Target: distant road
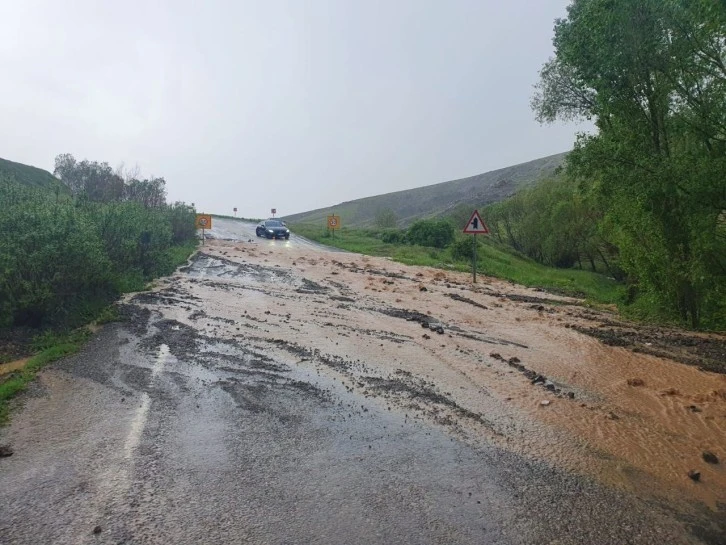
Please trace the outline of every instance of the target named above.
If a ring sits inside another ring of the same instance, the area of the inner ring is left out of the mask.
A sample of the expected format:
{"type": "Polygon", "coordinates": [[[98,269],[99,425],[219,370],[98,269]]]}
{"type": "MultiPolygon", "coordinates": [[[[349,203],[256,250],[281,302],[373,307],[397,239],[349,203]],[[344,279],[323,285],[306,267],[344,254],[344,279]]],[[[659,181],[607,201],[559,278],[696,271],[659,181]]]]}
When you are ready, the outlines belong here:
{"type": "Polygon", "coordinates": [[[256,241],[262,246],[266,246],[271,248],[290,249],[308,249],[316,251],[326,250],[327,251],[336,251],[337,249],[328,247],[309,240],[292,232],[289,240],[272,240],[256,236],[255,229],[257,224],[240,220],[229,219],[225,218],[213,217],[212,222],[213,228],[206,231],[207,235],[212,238],[219,240],[234,241],[256,241]]]}

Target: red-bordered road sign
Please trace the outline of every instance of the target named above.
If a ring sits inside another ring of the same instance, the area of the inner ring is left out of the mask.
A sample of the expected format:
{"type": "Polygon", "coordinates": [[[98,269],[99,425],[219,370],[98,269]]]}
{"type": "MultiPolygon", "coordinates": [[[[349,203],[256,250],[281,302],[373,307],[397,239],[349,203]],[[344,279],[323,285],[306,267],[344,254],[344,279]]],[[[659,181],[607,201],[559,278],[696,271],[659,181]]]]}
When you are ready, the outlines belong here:
{"type": "Polygon", "coordinates": [[[212,219],[211,215],[205,214],[196,214],[196,229],[211,229],[212,223],[212,219]]]}
{"type": "Polygon", "coordinates": [[[476,209],[472,215],[462,233],[469,234],[489,234],[489,230],[487,226],[481,217],[478,211],[476,209]]]}

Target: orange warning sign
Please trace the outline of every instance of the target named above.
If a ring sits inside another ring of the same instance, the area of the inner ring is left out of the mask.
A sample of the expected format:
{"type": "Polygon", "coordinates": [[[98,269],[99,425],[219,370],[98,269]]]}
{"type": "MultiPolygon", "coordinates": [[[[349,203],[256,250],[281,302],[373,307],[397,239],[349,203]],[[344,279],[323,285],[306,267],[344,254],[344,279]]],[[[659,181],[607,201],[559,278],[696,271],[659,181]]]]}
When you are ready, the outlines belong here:
{"type": "Polygon", "coordinates": [[[197,229],[211,229],[212,225],[212,219],[211,215],[207,214],[197,214],[195,224],[197,229]]]}

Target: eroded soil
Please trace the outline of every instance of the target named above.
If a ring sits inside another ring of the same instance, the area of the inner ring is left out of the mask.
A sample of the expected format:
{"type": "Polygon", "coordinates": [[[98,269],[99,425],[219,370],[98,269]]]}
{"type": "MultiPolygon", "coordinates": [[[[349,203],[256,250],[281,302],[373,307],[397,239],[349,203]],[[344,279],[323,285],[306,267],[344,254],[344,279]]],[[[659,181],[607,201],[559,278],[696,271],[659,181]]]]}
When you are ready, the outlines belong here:
{"type": "Polygon", "coordinates": [[[281,351],[313,361],[342,377],[347,386],[447,427],[469,441],[495,441],[518,452],[544,459],[632,491],[661,497],[699,500],[716,509],[726,501],[726,471],[701,460],[704,449],[726,459],[726,376],[709,370],[724,371],[725,337],[717,335],[693,334],[625,324],[605,312],[588,310],[576,299],[537,292],[488,278],[473,286],[466,275],[404,266],[385,259],[353,255],[262,250],[253,244],[221,242],[199,254],[190,268],[159,290],[184,289],[196,300],[212,302],[216,320],[206,323],[208,334],[218,337],[254,337],[271,342],[281,351]],[[686,474],[693,468],[701,472],[701,481],[695,484],[686,474]],[[232,280],[243,277],[252,280],[241,284],[232,280]]]}

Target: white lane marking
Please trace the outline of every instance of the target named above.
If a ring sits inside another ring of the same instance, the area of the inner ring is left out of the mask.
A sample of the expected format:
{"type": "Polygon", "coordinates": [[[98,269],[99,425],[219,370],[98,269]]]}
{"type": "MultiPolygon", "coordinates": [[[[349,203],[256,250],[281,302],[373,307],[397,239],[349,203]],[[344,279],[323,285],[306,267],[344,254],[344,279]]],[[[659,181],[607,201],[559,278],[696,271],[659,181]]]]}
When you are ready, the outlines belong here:
{"type": "MultiPolygon", "coordinates": [[[[151,398],[149,394],[144,392],[141,397],[141,405],[136,409],[130,422],[129,430],[125,440],[123,454],[119,453],[113,463],[106,465],[96,478],[98,490],[94,500],[96,507],[95,517],[103,527],[111,524],[107,518],[107,510],[112,509],[117,510],[119,501],[123,500],[132,486],[133,456],[140,443],[150,410],[151,398]]],[[[152,369],[150,384],[162,373],[170,354],[168,345],[160,345],[158,354],[152,369]]],[[[85,527],[83,533],[76,536],[76,543],[88,543],[92,542],[85,527]]]]}
{"type": "Polygon", "coordinates": [[[168,345],[162,344],[159,349],[159,352],[156,361],[152,370],[152,381],[162,372],[165,365],[168,359],[170,352],[168,345]]]}
{"type": "Polygon", "coordinates": [[[147,393],[143,393],[141,406],[137,409],[131,422],[130,429],[125,442],[125,457],[128,461],[132,458],[133,454],[139,443],[147,420],[151,400],[149,395],[147,393]]]}
{"type": "MultiPolygon", "coordinates": [[[[132,458],[134,451],[138,446],[147,420],[151,402],[151,399],[148,393],[143,393],[141,406],[136,411],[132,420],[125,444],[125,455],[128,460],[132,458]]],[[[163,370],[168,359],[170,353],[168,345],[161,344],[156,360],[152,369],[151,380],[152,384],[163,370]]]]}

